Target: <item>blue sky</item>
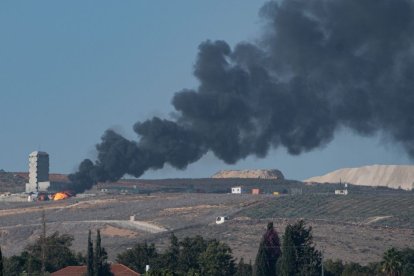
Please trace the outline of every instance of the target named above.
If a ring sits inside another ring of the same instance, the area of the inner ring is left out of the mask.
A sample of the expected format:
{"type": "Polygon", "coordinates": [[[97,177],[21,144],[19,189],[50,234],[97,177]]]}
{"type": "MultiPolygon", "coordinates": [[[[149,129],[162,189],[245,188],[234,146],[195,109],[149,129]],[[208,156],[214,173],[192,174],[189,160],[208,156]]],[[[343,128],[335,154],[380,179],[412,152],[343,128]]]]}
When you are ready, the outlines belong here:
{"type": "MultiPolygon", "coordinates": [[[[142,121],[155,115],[167,118],[173,109],[170,103],[173,93],[184,88],[192,88],[198,86],[192,72],[199,43],[208,39],[213,40],[222,39],[233,45],[243,40],[252,41],[259,36],[261,24],[257,11],[265,1],[235,0],[183,1],[142,1],[134,0],[112,1],[55,1],[27,1],[5,0],[0,2],[0,150],[0,168],[10,171],[26,171],[28,154],[35,150],[44,150],[50,154],[51,172],[72,173],[83,158],[94,158],[94,146],[107,128],[113,128],[132,140],[136,138],[131,127],[137,121],[142,121]]],[[[181,172],[168,167],[162,170],[147,172],[142,178],[193,177],[207,177],[221,169],[278,168],[290,179],[302,179],[340,168],[372,164],[411,164],[410,160],[401,148],[380,137],[360,137],[345,129],[337,134],[336,139],[324,148],[298,156],[289,156],[284,149],[272,150],[264,160],[251,157],[232,166],[228,166],[210,154],[181,172]]]]}

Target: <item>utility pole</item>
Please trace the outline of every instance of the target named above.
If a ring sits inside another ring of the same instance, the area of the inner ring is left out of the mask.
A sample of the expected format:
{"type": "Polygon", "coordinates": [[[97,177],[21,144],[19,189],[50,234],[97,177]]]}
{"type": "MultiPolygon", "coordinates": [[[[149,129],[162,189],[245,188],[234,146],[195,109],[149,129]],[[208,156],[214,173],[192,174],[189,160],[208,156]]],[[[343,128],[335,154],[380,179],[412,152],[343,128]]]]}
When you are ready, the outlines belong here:
{"type": "Polygon", "coordinates": [[[46,271],[45,265],[46,259],[46,225],[45,212],[43,209],[42,214],[42,225],[41,244],[41,275],[44,276],[46,271]]]}

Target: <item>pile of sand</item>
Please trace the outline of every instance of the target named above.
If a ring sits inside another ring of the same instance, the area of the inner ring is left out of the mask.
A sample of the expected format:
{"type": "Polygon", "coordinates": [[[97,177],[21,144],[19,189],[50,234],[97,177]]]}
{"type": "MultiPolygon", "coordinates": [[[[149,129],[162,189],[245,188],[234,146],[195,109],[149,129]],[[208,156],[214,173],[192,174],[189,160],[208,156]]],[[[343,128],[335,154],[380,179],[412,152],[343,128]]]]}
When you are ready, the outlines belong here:
{"type": "Polygon", "coordinates": [[[212,176],[212,178],[246,178],[267,179],[284,179],[284,176],[281,171],[274,169],[258,169],[256,170],[224,170],[220,171],[212,176]]]}
{"type": "Polygon", "coordinates": [[[373,165],[371,166],[365,166],[357,168],[345,168],[334,171],[322,176],[313,177],[305,180],[305,182],[330,183],[337,183],[341,181],[344,182],[356,185],[371,186],[384,186],[392,188],[399,188],[407,190],[412,190],[414,187],[414,166],[406,165],[373,165]]]}

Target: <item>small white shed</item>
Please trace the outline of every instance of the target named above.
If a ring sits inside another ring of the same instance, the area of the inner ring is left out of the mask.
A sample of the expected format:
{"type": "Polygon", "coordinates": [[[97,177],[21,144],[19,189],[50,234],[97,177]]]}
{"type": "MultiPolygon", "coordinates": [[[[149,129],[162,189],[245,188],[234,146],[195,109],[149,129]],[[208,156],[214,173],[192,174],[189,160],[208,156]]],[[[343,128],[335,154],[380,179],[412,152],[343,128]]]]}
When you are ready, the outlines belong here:
{"type": "Polygon", "coordinates": [[[231,189],[231,193],[234,194],[240,194],[242,193],[242,189],[239,185],[238,187],[232,187],[231,189]]]}
{"type": "Polygon", "coordinates": [[[335,190],[335,195],[347,195],[348,194],[348,190],[346,189],[344,190],[335,190]]]}

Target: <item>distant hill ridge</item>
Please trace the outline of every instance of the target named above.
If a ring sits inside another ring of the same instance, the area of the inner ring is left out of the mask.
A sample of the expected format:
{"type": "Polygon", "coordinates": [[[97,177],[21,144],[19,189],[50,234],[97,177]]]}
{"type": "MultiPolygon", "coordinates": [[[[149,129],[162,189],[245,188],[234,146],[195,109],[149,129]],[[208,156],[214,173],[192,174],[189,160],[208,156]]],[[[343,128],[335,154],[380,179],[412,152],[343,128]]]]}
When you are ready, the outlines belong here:
{"type": "MultiPolygon", "coordinates": [[[[0,192],[23,192],[25,189],[25,183],[29,182],[29,177],[28,172],[7,172],[1,169],[0,170],[0,192]]],[[[50,173],[49,176],[49,180],[52,182],[66,183],[69,182],[66,174],[50,173]]]]}
{"type": "Polygon", "coordinates": [[[18,175],[14,173],[7,172],[3,170],[0,170],[0,193],[5,192],[20,192],[24,190],[24,186],[26,182],[25,178],[18,175]]]}
{"type": "Polygon", "coordinates": [[[414,186],[414,165],[371,165],[355,168],[346,168],[337,170],[321,176],[317,176],[304,180],[305,182],[328,183],[337,183],[341,181],[356,185],[369,186],[383,186],[396,189],[400,188],[406,190],[413,190],[414,186]]]}
{"type": "MultiPolygon", "coordinates": [[[[69,182],[69,180],[67,174],[53,173],[49,173],[49,180],[52,182],[69,182]]],[[[12,174],[14,174],[21,177],[25,179],[26,182],[30,181],[29,180],[29,173],[27,172],[15,172],[12,174]]]]}
{"type": "Polygon", "coordinates": [[[248,178],[269,179],[278,179],[283,180],[284,176],[281,171],[274,169],[257,169],[255,170],[222,170],[213,175],[212,178],[248,178]]]}

